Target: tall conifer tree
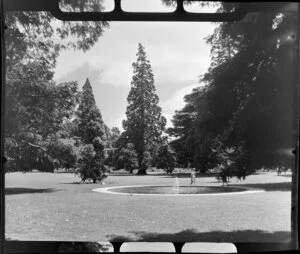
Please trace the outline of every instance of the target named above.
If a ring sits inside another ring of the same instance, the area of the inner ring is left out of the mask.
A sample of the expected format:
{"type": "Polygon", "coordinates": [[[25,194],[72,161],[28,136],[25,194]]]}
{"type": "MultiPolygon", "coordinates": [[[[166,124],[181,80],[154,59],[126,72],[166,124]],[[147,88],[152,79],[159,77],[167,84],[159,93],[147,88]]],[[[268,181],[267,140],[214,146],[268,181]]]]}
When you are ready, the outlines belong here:
{"type": "Polygon", "coordinates": [[[82,96],[77,115],[79,120],[78,127],[78,134],[81,138],[82,143],[85,145],[81,150],[81,154],[82,158],[79,163],[80,165],[80,175],[82,180],[86,180],[91,179],[94,183],[98,180],[100,180],[103,178],[104,168],[104,159],[105,135],[105,125],[102,118],[100,111],[96,105],[93,93],[92,87],[88,79],[87,79],[83,87],[82,92],[82,96]]]}
{"type": "Polygon", "coordinates": [[[87,79],[82,89],[82,96],[80,104],[78,108],[79,125],[78,127],[79,135],[84,143],[89,144],[93,143],[93,141],[96,137],[100,137],[104,139],[105,130],[105,126],[100,111],[96,105],[91,84],[90,83],[89,79],[87,79]]]}
{"type": "MultiPolygon", "coordinates": [[[[161,116],[161,108],[158,106],[159,98],[156,93],[156,90],[154,84],[154,77],[149,60],[147,60],[145,49],[140,43],[138,46],[137,61],[132,64],[134,74],[131,83],[131,89],[127,99],[128,103],[126,114],[127,120],[123,120],[124,137],[128,143],[133,143],[138,156],[139,174],[146,174],[146,169],[142,163],[146,153],[147,154],[154,148],[155,144],[160,143],[162,131],[164,130],[166,123],[166,119],[161,116]]],[[[147,155],[147,160],[149,160],[149,156],[147,155]]]]}

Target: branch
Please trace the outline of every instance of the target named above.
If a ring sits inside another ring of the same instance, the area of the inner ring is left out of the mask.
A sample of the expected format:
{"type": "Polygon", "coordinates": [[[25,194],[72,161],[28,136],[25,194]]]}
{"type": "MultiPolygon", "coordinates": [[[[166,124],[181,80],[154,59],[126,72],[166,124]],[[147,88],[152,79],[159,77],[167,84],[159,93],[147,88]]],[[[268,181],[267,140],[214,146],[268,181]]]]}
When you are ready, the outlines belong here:
{"type": "Polygon", "coordinates": [[[45,152],[47,152],[47,148],[46,150],[45,148],[38,145],[33,144],[29,142],[23,141],[19,141],[26,144],[30,146],[41,150],[45,152]]]}

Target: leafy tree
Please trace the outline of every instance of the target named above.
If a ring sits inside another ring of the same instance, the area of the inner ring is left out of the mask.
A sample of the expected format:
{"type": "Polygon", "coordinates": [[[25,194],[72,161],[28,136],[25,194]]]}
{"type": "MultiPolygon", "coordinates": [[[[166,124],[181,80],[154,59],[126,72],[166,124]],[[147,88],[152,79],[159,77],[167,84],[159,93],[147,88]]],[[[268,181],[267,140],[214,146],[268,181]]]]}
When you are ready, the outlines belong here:
{"type": "MultiPolygon", "coordinates": [[[[208,39],[207,42],[212,45],[212,59],[213,63],[208,73],[204,75],[202,81],[206,83],[209,88],[209,98],[206,107],[215,118],[212,122],[219,128],[214,130],[216,134],[223,135],[223,141],[229,146],[236,145],[243,143],[244,149],[251,154],[248,167],[253,168],[265,166],[274,167],[279,156],[278,152],[283,148],[292,146],[292,115],[285,112],[292,112],[292,106],[282,102],[293,99],[291,87],[286,85],[287,80],[283,80],[283,76],[287,79],[289,75],[287,71],[283,72],[284,66],[292,63],[287,56],[293,43],[284,33],[289,30],[294,19],[292,15],[284,15],[280,19],[276,13],[259,13],[251,20],[234,23],[222,23],[208,39]]],[[[291,158],[286,158],[285,164],[290,166],[291,158]]],[[[202,106],[197,109],[203,111],[202,106]]]]}
{"type": "Polygon", "coordinates": [[[111,132],[110,141],[113,147],[116,147],[117,145],[117,140],[120,138],[121,132],[118,127],[113,127],[111,130],[111,132]]]}
{"type": "Polygon", "coordinates": [[[148,161],[149,157],[147,151],[152,150],[155,143],[161,143],[161,136],[166,124],[166,119],[161,116],[161,109],[158,105],[159,99],[156,94],[156,90],[154,84],[154,78],[149,60],[147,60],[145,49],[141,44],[138,45],[137,61],[132,65],[134,74],[132,79],[130,92],[127,99],[128,103],[126,112],[127,120],[123,121],[124,132],[121,138],[128,143],[133,143],[138,156],[139,174],[146,174],[146,171],[148,163],[141,163],[148,161]]]}
{"type": "MultiPolygon", "coordinates": [[[[297,138],[293,128],[294,111],[293,106],[295,99],[294,79],[295,71],[295,60],[297,44],[296,35],[297,20],[296,5],[289,3],[278,3],[277,11],[252,13],[242,22],[237,22],[230,25],[223,24],[212,38],[212,43],[223,43],[225,36],[235,37],[240,46],[233,57],[219,74],[213,71],[207,80],[216,87],[227,86],[236,95],[237,101],[227,128],[226,138],[226,145],[230,147],[238,142],[243,141],[244,148],[250,156],[246,166],[250,169],[264,167],[273,168],[279,164],[291,168],[295,157],[289,152],[292,147],[296,147],[297,138]]],[[[297,243],[297,210],[292,209],[292,234],[293,242],[297,243]]],[[[293,166],[292,181],[292,189],[296,190],[298,174],[297,168],[293,166]]],[[[297,199],[297,191],[292,191],[292,205],[297,199]]],[[[222,53],[222,49],[219,49],[216,56],[222,53]]],[[[228,50],[229,46],[223,48],[228,50]]]]}
{"type": "MultiPolygon", "coordinates": [[[[55,66],[57,56],[61,50],[72,48],[78,50],[86,51],[93,46],[102,35],[104,31],[108,26],[108,22],[82,22],[60,21],[55,18],[48,12],[7,12],[5,18],[5,22],[8,28],[5,36],[7,48],[6,54],[7,58],[7,66],[13,66],[17,63],[24,62],[22,63],[36,62],[47,67],[48,69],[55,66]]],[[[97,11],[102,10],[101,1],[95,0],[80,1],[64,0],[60,2],[60,7],[69,11],[97,11]]]]}
{"type": "Polygon", "coordinates": [[[19,145],[15,139],[7,139],[6,146],[6,154],[8,154],[8,161],[5,168],[5,171],[8,172],[20,171],[25,172],[35,169],[46,172],[54,172],[55,162],[54,158],[50,156],[47,150],[43,150],[38,147],[34,147],[30,146],[28,148],[25,144],[20,143],[19,145]]]}
{"type": "Polygon", "coordinates": [[[116,127],[112,127],[114,128],[110,129],[107,144],[105,150],[106,153],[105,164],[109,166],[109,167],[113,167],[117,166],[119,168],[117,160],[118,160],[118,153],[119,147],[117,143],[119,139],[121,134],[120,130],[116,127]]]}
{"type": "Polygon", "coordinates": [[[132,173],[134,169],[136,169],[138,166],[137,154],[135,151],[134,146],[132,143],[128,143],[127,146],[122,148],[119,154],[118,161],[119,165],[121,164],[125,167],[123,168],[131,173],[132,173]]]}
{"type": "Polygon", "coordinates": [[[151,164],[152,159],[151,154],[149,151],[145,151],[143,154],[141,165],[140,167],[142,172],[146,172],[146,171],[149,167],[151,164]]]}
{"type": "Polygon", "coordinates": [[[112,135],[111,130],[104,122],[104,138],[107,142],[106,143],[106,148],[110,148],[112,147],[111,138],[112,135]]]}
{"type": "MultiPolygon", "coordinates": [[[[45,157],[50,158],[51,156],[48,152],[48,145],[57,139],[71,135],[61,131],[64,124],[72,119],[77,101],[77,82],[69,82],[61,84],[55,84],[52,79],[57,56],[61,50],[72,48],[85,51],[94,45],[102,34],[104,30],[108,26],[108,22],[79,22],[57,21],[50,13],[42,12],[6,12],[5,21],[7,27],[5,39],[6,45],[6,64],[5,131],[5,152],[14,166],[12,170],[37,168],[43,171],[44,165],[40,163],[36,164],[37,161],[45,161],[45,157]]],[[[92,11],[102,8],[98,0],[91,0],[85,1],[85,8],[79,1],[63,0],[61,6],[75,10],[86,8],[92,11]]]]}
{"type": "Polygon", "coordinates": [[[52,157],[57,159],[58,162],[57,165],[63,167],[67,169],[74,168],[76,163],[79,158],[79,155],[78,150],[74,144],[74,140],[73,142],[69,139],[65,140],[61,139],[59,139],[52,142],[50,143],[48,147],[48,152],[52,157]]]}
{"type": "Polygon", "coordinates": [[[156,167],[164,170],[168,173],[172,173],[175,168],[176,164],[176,159],[175,154],[171,149],[168,144],[167,144],[160,146],[157,157],[156,162],[156,167]]]}
{"type": "Polygon", "coordinates": [[[195,102],[194,102],[196,95],[200,92],[195,88],[192,93],[184,97],[186,105],[180,110],[176,110],[172,120],[173,127],[167,129],[167,133],[174,139],[169,143],[176,153],[177,163],[185,168],[189,163],[194,164],[194,146],[193,141],[194,127],[194,123],[197,113],[195,107],[195,102]]]}
{"type": "Polygon", "coordinates": [[[72,82],[62,83],[57,85],[53,82],[48,80],[47,74],[41,67],[33,63],[32,64],[17,66],[20,68],[14,68],[12,75],[8,75],[6,81],[11,85],[6,92],[5,131],[5,146],[6,156],[15,161],[16,170],[26,164],[28,169],[33,167],[43,171],[41,162],[38,168],[29,161],[39,161],[38,157],[51,156],[47,151],[49,144],[60,137],[59,131],[66,120],[71,118],[77,103],[77,82],[72,82]],[[25,154],[30,154],[31,159],[25,154]],[[28,163],[23,162],[28,159],[28,163]]]}
{"type": "Polygon", "coordinates": [[[217,168],[218,170],[217,179],[222,180],[223,184],[227,183],[228,186],[229,179],[235,177],[238,179],[244,179],[255,171],[250,171],[247,166],[249,162],[249,153],[245,149],[241,143],[237,146],[227,147],[220,139],[216,138],[215,142],[211,150],[215,155],[217,162],[217,168]]]}
{"type": "MultiPolygon", "coordinates": [[[[284,160],[285,165],[291,166],[291,156],[284,156],[287,147],[293,147],[292,130],[292,104],[284,103],[284,101],[293,101],[293,92],[291,84],[292,67],[292,56],[294,41],[291,33],[286,35],[286,31],[293,31],[293,24],[295,24],[295,17],[290,13],[279,14],[275,12],[268,13],[257,13],[249,15],[247,19],[237,22],[220,23],[212,35],[207,37],[207,43],[211,45],[211,65],[208,71],[200,80],[204,85],[203,92],[198,94],[195,103],[196,118],[193,123],[194,133],[192,134],[195,154],[194,163],[197,168],[211,168],[217,165],[218,161],[216,154],[212,153],[210,148],[220,139],[225,147],[234,147],[245,151],[250,160],[244,161],[247,170],[239,169],[245,176],[254,169],[262,166],[273,167],[278,164],[278,160],[284,160]],[[291,68],[284,68],[289,65],[291,68]]],[[[228,3],[222,2],[218,11],[230,11],[236,8],[235,3],[228,3]]],[[[279,13],[283,9],[277,8],[279,13]]]]}
{"type": "Polygon", "coordinates": [[[172,122],[173,122],[173,127],[168,129],[167,133],[174,138],[170,143],[171,147],[176,151],[177,163],[186,168],[189,164],[197,170],[204,174],[207,170],[215,166],[217,161],[215,156],[211,151],[211,145],[215,137],[215,132],[212,131],[215,127],[212,120],[214,116],[207,109],[207,99],[209,92],[204,85],[197,88],[193,89],[192,93],[185,96],[184,98],[186,103],[183,109],[175,111],[172,122]]]}
{"type": "Polygon", "coordinates": [[[103,177],[106,170],[104,166],[104,158],[105,160],[104,150],[106,143],[105,125],[102,119],[102,116],[95,102],[92,87],[88,79],[87,79],[82,89],[82,95],[80,103],[78,109],[77,113],[78,121],[78,135],[85,147],[81,152],[81,158],[79,165],[80,169],[79,171],[83,181],[87,179],[92,179],[94,183],[99,180],[103,177]]]}
{"type": "Polygon", "coordinates": [[[81,158],[79,159],[78,164],[79,168],[77,172],[76,173],[81,179],[84,182],[88,180],[92,180],[94,184],[97,181],[101,181],[105,177],[102,170],[99,166],[99,162],[93,145],[92,144],[88,144],[83,146],[80,151],[81,158]]]}

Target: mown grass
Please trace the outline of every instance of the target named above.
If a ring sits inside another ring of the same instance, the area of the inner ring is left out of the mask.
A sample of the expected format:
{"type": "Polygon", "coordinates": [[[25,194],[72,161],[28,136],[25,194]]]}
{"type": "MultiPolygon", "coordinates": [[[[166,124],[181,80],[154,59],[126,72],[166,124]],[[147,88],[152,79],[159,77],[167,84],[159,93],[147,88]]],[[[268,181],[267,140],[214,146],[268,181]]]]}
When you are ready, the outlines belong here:
{"type": "MultiPolygon", "coordinates": [[[[11,173],[6,175],[6,186],[7,190],[6,201],[6,238],[18,240],[73,241],[107,241],[122,237],[138,240],[159,238],[177,241],[190,239],[194,241],[201,238],[206,239],[248,241],[253,241],[254,238],[260,241],[288,241],[290,229],[290,202],[291,194],[290,187],[291,177],[287,177],[289,173],[278,176],[276,172],[263,172],[247,177],[245,181],[231,180],[230,185],[239,185],[260,188],[266,191],[261,193],[221,196],[176,197],[134,196],[127,196],[98,193],[92,191],[93,189],[114,186],[141,185],[174,185],[176,174],[170,175],[162,173],[154,172],[144,176],[116,173],[104,180],[105,185],[97,184],[75,184],[81,180],[70,173],[11,173]],[[254,232],[262,232],[260,236],[254,232]]],[[[196,186],[221,186],[214,176],[202,177],[198,175],[196,179],[196,186]]],[[[179,185],[190,185],[190,179],[188,174],[179,178],[179,185]]]]}

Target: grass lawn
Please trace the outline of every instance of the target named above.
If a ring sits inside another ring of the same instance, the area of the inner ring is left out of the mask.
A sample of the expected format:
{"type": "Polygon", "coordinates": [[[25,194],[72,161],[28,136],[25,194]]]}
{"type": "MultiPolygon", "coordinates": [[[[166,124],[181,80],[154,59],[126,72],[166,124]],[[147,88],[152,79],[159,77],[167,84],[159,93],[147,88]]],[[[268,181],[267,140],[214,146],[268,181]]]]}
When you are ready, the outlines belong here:
{"type": "MultiPolygon", "coordinates": [[[[134,196],[116,195],[93,192],[92,189],[114,186],[135,185],[174,185],[174,175],[168,175],[160,173],[154,173],[144,176],[140,176],[125,174],[114,174],[105,179],[105,185],[97,184],[76,184],[80,180],[71,173],[6,173],[6,238],[13,240],[74,241],[117,241],[121,239],[147,241],[216,241],[239,242],[287,242],[290,237],[291,181],[291,173],[279,175],[275,172],[262,172],[255,175],[249,176],[244,182],[233,180],[229,184],[261,188],[266,192],[235,195],[211,196],[179,196],[175,197],[165,196],[134,196]]],[[[212,176],[197,176],[196,185],[217,186],[223,185],[212,176]]],[[[190,185],[189,175],[182,174],[178,176],[180,185],[190,185]]]]}

